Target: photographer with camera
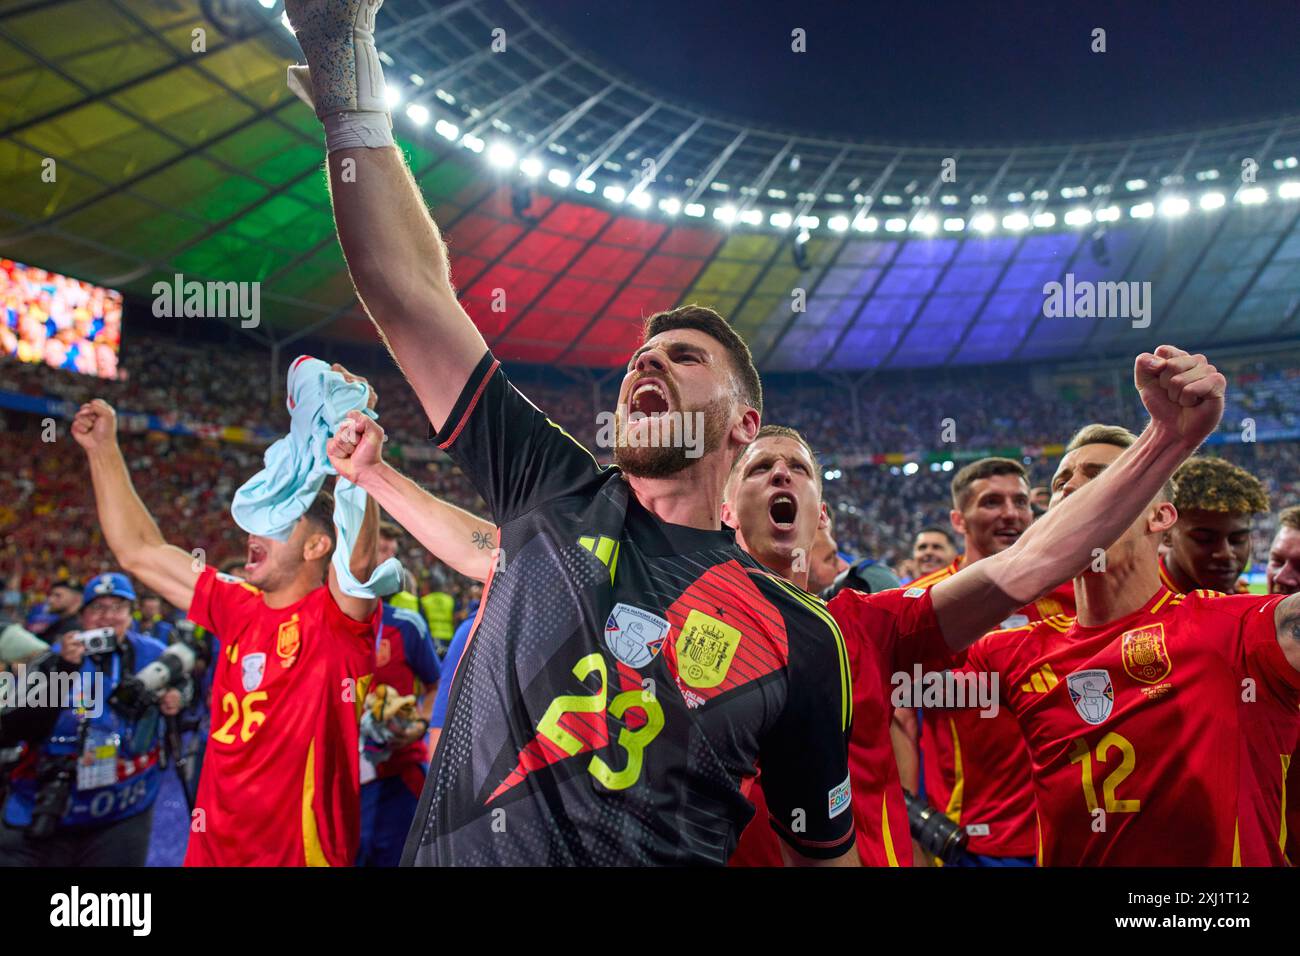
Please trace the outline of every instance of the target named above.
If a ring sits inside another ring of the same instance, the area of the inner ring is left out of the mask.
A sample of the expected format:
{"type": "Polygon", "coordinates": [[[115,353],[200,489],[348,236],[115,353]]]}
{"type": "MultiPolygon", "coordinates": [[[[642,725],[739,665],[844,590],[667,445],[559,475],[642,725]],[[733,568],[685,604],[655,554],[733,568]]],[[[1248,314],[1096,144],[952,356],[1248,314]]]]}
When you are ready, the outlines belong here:
{"type": "Polygon", "coordinates": [[[154,803],[159,791],[160,715],[174,716],[183,705],[179,687],[187,682],[194,655],[178,644],[170,648],[135,632],[131,625],[135,591],[125,573],[99,574],[86,585],[78,632],[62,634],[44,657],[30,662],[23,696],[0,717],[0,748],[23,742],[24,754],[14,768],[0,826],[0,866],[143,866],[147,855],[154,803]]]}

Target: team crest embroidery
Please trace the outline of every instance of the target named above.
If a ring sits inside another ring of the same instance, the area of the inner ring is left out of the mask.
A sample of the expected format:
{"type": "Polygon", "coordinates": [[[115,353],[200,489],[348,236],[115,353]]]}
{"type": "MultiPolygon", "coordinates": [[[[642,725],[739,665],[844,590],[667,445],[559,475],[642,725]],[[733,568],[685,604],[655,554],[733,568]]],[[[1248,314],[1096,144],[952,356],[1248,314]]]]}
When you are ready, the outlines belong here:
{"type": "Polygon", "coordinates": [[[718,686],[726,676],[741,639],[741,631],[697,610],[691,610],[675,641],[680,679],[692,687],[704,689],[718,686]]]}
{"type": "Polygon", "coordinates": [[[276,647],[277,653],[282,660],[282,667],[291,666],[297,656],[301,643],[298,616],[296,612],[291,619],[282,623],[279,628],[276,647]]]}
{"type": "Polygon", "coordinates": [[[606,622],[604,634],[606,645],[618,660],[631,667],[639,669],[650,664],[662,649],[671,626],[668,621],[645,610],[621,602],[615,605],[606,622]]]}
{"type": "Polygon", "coordinates": [[[1121,656],[1125,672],[1138,681],[1154,685],[1172,672],[1172,663],[1166,647],[1163,623],[1156,623],[1125,632],[1121,639],[1121,656]]]}
{"type": "Polygon", "coordinates": [[[1108,671],[1100,668],[1074,672],[1066,677],[1069,694],[1077,712],[1084,721],[1092,725],[1101,724],[1109,717],[1113,709],[1114,697],[1113,685],[1108,671]]]}
{"type": "Polygon", "coordinates": [[[246,693],[256,690],[260,685],[264,677],[266,658],[265,653],[253,653],[244,657],[241,662],[242,680],[242,686],[246,693]]]}

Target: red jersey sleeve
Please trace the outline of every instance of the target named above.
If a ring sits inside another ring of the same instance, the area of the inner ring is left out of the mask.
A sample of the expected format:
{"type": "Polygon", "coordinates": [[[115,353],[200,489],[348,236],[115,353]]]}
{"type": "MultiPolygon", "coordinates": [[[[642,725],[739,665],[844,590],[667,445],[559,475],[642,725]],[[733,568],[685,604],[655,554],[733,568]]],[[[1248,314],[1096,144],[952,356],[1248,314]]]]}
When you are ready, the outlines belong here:
{"type": "Polygon", "coordinates": [[[875,645],[887,667],[893,670],[909,669],[914,663],[942,668],[948,663],[951,653],[945,641],[935,613],[930,589],[915,587],[892,589],[872,594],[844,589],[828,605],[834,617],[841,623],[846,636],[850,628],[875,645]]]}
{"type": "Polygon", "coordinates": [[[1267,693],[1289,707],[1300,705],[1300,672],[1293,667],[1279,644],[1275,620],[1277,608],[1286,595],[1232,595],[1214,599],[1213,604],[1239,616],[1241,649],[1248,673],[1258,679],[1260,695],[1267,693]]]}
{"type": "Polygon", "coordinates": [[[259,589],[236,577],[218,572],[211,566],[205,566],[198,579],[188,613],[188,618],[198,625],[227,639],[262,606],[261,593],[259,589]]]}
{"type": "Polygon", "coordinates": [[[328,586],[321,588],[320,608],[319,612],[325,626],[324,632],[336,641],[335,652],[344,654],[354,668],[365,671],[373,670],[376,638],[383,610],[382,602],[377,603],[374,613],[367,620],[359,621],[352,619],[341,610],[328,586]]]}

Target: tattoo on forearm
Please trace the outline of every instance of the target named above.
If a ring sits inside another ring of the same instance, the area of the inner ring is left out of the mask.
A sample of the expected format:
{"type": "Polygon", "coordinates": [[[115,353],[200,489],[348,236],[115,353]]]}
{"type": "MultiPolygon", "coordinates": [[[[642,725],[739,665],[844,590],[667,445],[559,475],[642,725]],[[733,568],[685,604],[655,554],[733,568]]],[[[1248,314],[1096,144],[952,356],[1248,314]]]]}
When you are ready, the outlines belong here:
{"type": "Polygon", "coordinates": [[[486,533],[477,530],[472,533],[472,540],[474,545],[480,550],[492,547],[492,541],[490,536],[486,533]]]}

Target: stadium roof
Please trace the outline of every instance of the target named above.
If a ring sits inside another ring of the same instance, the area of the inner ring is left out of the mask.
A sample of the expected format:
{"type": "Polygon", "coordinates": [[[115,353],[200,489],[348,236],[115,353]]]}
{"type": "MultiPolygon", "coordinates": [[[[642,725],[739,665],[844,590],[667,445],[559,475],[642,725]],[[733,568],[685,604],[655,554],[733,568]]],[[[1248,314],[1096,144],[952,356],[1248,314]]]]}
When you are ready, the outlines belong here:
{"type": "MultiPolygon", "coordinates": [[[[1129,353],[1165,340],[1196,346],[1300,336],[1300,116],[1116,142],[957,148],[861,143],[743,124],[660,98],[586,57],[511,0],[408,1],[382,8],[377,33],[393,95],[397,134],[451,246],[455,279],[466,307],[503,359],[603,368],[624,362],[646,313],[690,301],[711,305],[733,320],[765,368],[846,371],[1129,353]],[[1069,275],[1077,282],[1150,282],[1154,316],[1146,329],[1120,318],[1044,318],[1044,284],[1069,275]],[[491,48],[496,28],[507,49],[491,48]]],[[[372,342],[374,334],[355,302],[334,236],[323,175],[320,125],[284,87],[284,66],[299,54],[272,0],[93,0],[0,2],[0,254],[148,297],[154,282],[181,272],[188,279],[260,282],[265,336],[280,342],[311,330],[372,342]],[[206,49],[196,53],[193,30],[202,27],[206,49]]]]}

